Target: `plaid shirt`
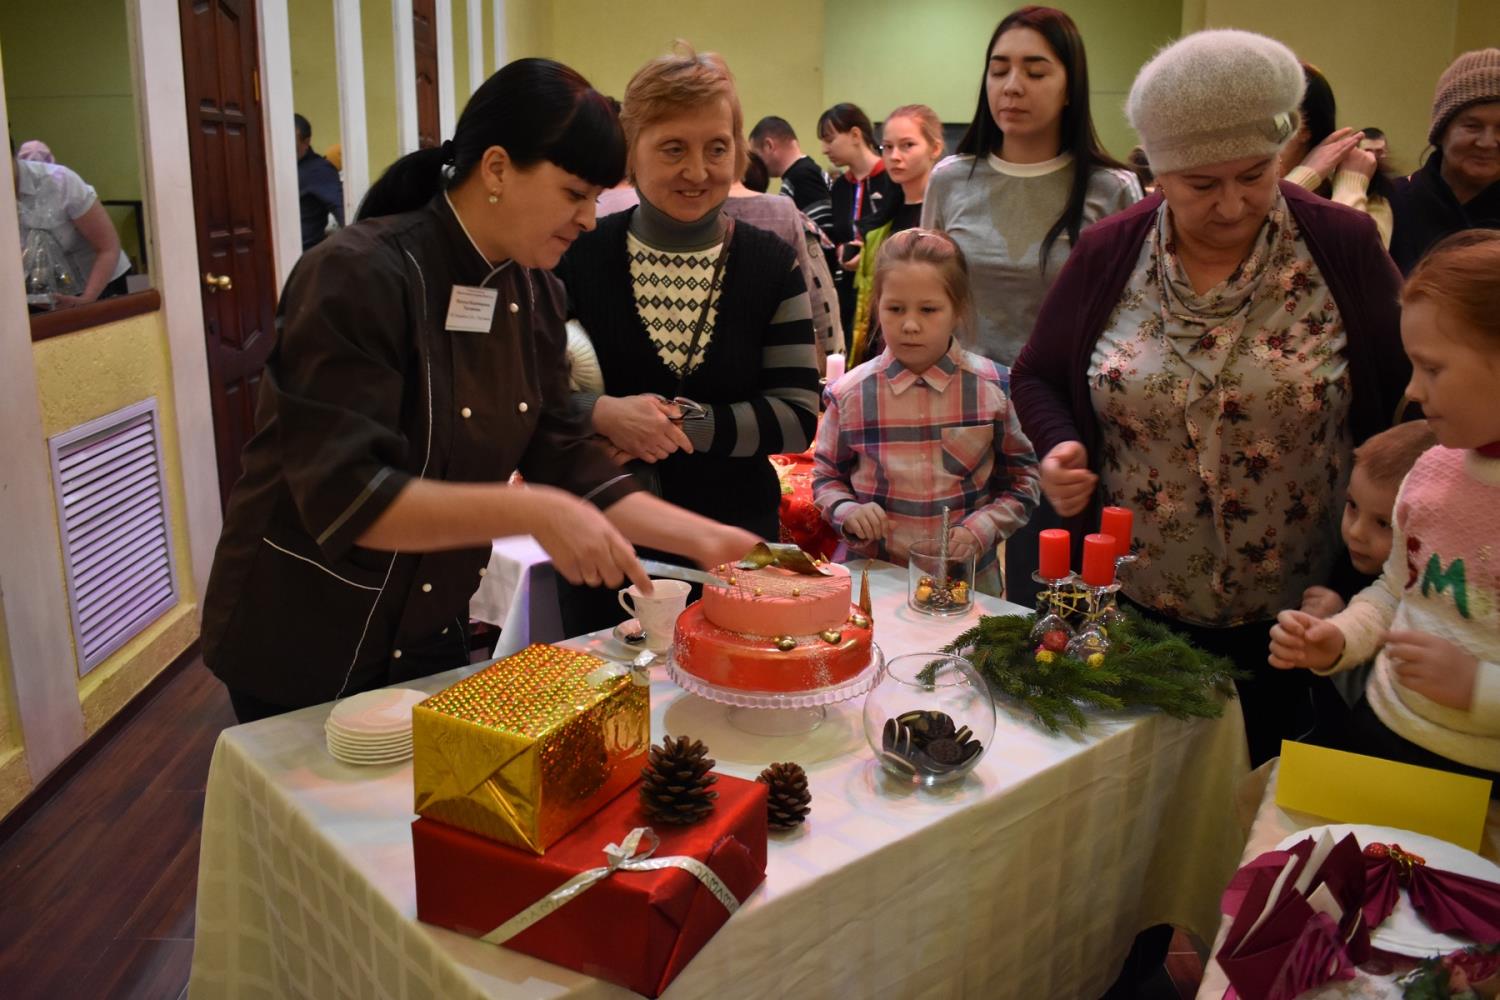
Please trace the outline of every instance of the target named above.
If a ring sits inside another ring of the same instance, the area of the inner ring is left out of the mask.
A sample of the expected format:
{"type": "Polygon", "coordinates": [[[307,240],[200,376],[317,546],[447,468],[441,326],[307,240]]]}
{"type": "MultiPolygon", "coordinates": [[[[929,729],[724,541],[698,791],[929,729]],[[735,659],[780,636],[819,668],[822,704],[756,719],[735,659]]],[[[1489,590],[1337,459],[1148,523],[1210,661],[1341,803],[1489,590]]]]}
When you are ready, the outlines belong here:
{"type": "Polygon", "coordinates": [[[826,519],[841,532],[854,505],[875,501],[887,512],[890,529],[887,539],[872,544],[849,539],[851,549],[861,555],[904,563],[911,543],[937,537],[944,504],[952,510],[951,524],[963,524],[982,544],[977,569],[983,571],[996,563],[996,545],[1026,522],[1039,499],[1038,463],[1009,400],[1009,369],[962,349],[955,340],[945,355],[919,376],[897,361],[890,350],[850,371],[827,391],[828,401],[815,444],[814,500],[826,519]]]}

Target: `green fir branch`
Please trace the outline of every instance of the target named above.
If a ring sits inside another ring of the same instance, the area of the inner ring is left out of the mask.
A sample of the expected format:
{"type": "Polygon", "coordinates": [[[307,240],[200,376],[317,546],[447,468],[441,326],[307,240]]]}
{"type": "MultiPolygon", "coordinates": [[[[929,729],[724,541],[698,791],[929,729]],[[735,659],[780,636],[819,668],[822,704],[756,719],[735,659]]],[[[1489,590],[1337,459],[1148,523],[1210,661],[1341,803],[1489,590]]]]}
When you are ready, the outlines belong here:
{"type": "Polygon", "coordinates": [[[1142,707],[1160,710],[1176,718],[1216,718],[1222,714],[1224,700],[1234,696],[1234,680],[1241,675],[1227,659],[1200,651],[1171,630],[1126,610],[1124,620],[1109,628],[1111,648],[1099,667],[1059,653],[1049,662],[1038,662],[1030,636],[1035,616],[985,616],[943,649],[966,657],[997,693],[1023,703],[1049,731],[1058,732],[1065,726],[1087,728],[1084,706],[1107,711],[1142,707]]]}

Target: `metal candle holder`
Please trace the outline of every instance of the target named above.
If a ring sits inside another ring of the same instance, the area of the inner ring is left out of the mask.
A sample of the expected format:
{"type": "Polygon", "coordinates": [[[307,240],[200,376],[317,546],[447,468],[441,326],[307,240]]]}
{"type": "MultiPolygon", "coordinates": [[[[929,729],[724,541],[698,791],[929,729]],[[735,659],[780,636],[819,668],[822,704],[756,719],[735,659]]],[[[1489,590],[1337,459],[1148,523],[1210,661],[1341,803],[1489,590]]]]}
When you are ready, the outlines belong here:
{"type": "Polygon", "coordinates": [[[1038,597],[1038,618],[1029,637],[1033,644],[1039,644],[1048,633],[1060,631],[1071,638],[1074,630],[1067,620],[1064,610],[1066,604],[1063,592],[1064,587],[1071,590],[1077,578],[1072,574],[1059,578],[1044,577],[1038,570],[1031,575],[1034,581],[1044,586],[1038,597]]]}
{"type": "Polygon", "coordinates": [[[1067,577],[1052,579],[1034,571],[1032,579],[1044,586],[1038,596],[1037,619],[1030,636],[1033,644],[1040,643],[1048,633],[1061,631],[1069,637],[1066,652],[1068,656],[1084,660],[1094,653],[1107,653],[1109,648],[1108,628],[1124,620],[1124,616],[1117,604],[1117,595],[1121,587],[1118,577],[1120,569],[1135,562],[1137,557],[1132,554],[1116,558],[1116,579],[1109,585],[1096,587],[1086,584],[1078,573],[1070,573],[1067,577]]]}

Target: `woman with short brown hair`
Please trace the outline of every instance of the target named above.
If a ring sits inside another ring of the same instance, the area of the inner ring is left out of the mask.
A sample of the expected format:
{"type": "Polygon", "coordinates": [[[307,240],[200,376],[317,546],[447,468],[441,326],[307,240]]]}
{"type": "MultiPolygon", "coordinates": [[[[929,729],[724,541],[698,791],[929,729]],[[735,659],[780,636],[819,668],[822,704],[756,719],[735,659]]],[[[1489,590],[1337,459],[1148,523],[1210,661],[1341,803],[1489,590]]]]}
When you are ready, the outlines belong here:
{"type": "MultiPolygon", "coordinates": [[[[577,393],[575,400],[594,428],[648,485],[676,504],[775,541],[778,534],[779,483],[767,455],[807,449],[817,424],[818,377],[809,299],[793,249],[773,234],[728,218],[722,208],[747,159],[742,112],[732,76],[721,57],[684,47],[648,63],[631,80],[623,97],[621,119],[627,142],[627,172],[641,197],[638,207],[602,219],[596,231],[581,236],[558,266],[575,316],[594,343],[607,391],[602,394],[577,393]]],[[[616,607],[612,594],[589,599],[576,592],[563,603],[569,634],[609,624],[616,607]]]]}

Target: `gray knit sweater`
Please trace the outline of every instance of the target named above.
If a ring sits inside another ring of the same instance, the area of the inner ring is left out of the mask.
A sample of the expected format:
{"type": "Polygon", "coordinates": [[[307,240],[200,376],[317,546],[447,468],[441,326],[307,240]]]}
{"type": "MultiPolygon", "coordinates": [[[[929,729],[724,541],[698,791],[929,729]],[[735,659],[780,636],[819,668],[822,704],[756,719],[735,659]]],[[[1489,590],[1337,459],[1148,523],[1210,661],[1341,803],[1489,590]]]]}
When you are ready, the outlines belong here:
{"type": "MultiPolygon", "coordinates": [[[[976,165],[972,156],[954,157],[934,169],[923,205],[921,226],[943,230],[952,236],[967,257],[978,327],[964,338],[966,347],[1009,367],[1028,338],[1044,296],[1069,254],[1070,244],[1065,232],[1053,242],[1044,274],[1039,258],[1042,242],[1066,205],[1075,167],[1070,153],[1040,164],[1011,164],[990,155],[976,165]]],[[[1090,179],[1082,219],[1085,226],[1138,202],[1144,196],[1136,177],[1126,170],[1096,168],[1090,179]]]]}

